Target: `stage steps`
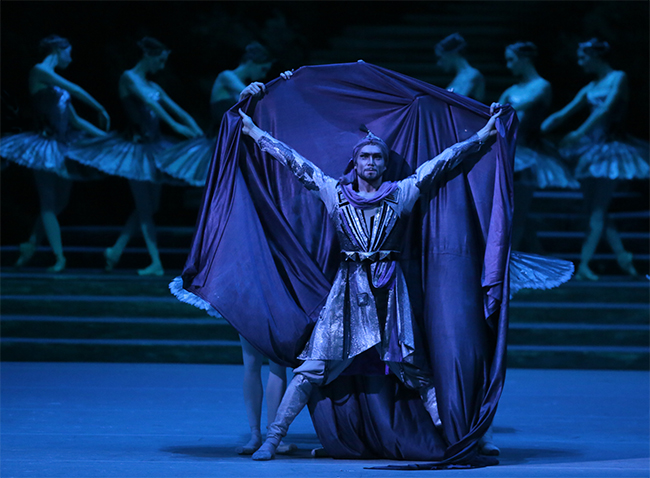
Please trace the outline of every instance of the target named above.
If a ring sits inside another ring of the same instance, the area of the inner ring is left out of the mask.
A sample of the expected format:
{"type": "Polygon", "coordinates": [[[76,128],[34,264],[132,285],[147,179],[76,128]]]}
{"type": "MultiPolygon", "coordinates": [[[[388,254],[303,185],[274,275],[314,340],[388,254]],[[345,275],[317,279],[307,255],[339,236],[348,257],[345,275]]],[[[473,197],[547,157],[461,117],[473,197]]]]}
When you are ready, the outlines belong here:
{"type": "MultiPolygon", "coordinates": [[[[580,250],[587,224],[582,193],[578,191],[545,190],[535,192],[528,221],[529,233],[535,234],[543,251],[532,250],[578,263],[580,250]]],[[[625,247],[634,254],[634,266],[643,275],[650,273],[650,212],[647,208],[648,198],[646,193],[635,191],[623,191],[615,193],[608,215],[619,229],[625,247]]],[[[122,228],[118,226],[75,226],[63,225],[62,230],[62,240],[69,269],[82,268],[100,269],[104,267],[103,251],[114,242],[122,228]]],[[[158,227],[158,242],[162,261],[166,268],[172,270],[182,270],[188,255],[194,227],[158,227]]],[[[133,238],[115,269],[115,273],[146,267],[150,262],[143,240],[139,236],[133,238]]],[[[602,239],[590,267],[598,274],[618,275],[622,273],[609,246],[602,239]]],[[[48,245],[43,243],[30,263],[30,267],[44,268],[53,264],[54,258],[48,245]]],[[[18,245],[3,245],[0,249],[0,264],[6,268],[14,264],[19,254],[18,245]]]]}
{"type": "MultiPolygon", "coordinates": [[[[1,360],[14,361],[176,362],[181,363],[242,363],[237,332],[222,318],[209,317],[205,312],[178,301],[169,293],[167,285],[174,275],[158,278],[139,278],[134,271],[106,274],[99,270],[69,270],[58,276],[30,270],[14,272],[5,268],[2,272],[2,335],[0,346],[1,360]]],[[[647,369],[650,356],[648,318],[650,295],[647,282],[629,280],[619,277],[608,277],[597,283],[570,282],[551,291],[522,291],[512,300],[508,363],[510,367],[542,368],[647,369]]]]}

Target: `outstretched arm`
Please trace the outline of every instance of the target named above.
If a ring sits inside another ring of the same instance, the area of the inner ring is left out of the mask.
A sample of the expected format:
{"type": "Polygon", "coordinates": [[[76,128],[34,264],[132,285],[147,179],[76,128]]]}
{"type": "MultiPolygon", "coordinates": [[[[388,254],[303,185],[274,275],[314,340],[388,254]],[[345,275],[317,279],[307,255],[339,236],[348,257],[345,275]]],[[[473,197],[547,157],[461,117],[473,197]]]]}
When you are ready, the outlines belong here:
{"type": "Polygon", "coordinates": [[[415,173],[400,182],[401,198],[400,202],[405,212],[410,211],[422,192],[430,185],[436,177],[444,171],[452,169],[462,162],[469,152],[476,152],[488,138],[496,134],[495,122],[502,112],[502,105],[498,103],[493,103],[490,109],[491,117],[483,128],[468,139],[450,146],[438,155],[418,167],[415,173]]]}
{"type": "Polygon", "coordinates": [[[239,113],[242,118],[243,125],[242,132],[252,138],[262,150],[270,154],[279,162],[290,169],[296,177],[303,185],[307,189],[318,194],[329,207],[328,200],[335,188],[336,180],[326,175],[315,165],[284,143],[276,139],[256,126],[251,118],[240,109],[239,113]]]}
{"type": "Polygon", "coordinates": [[[70,103],[69,108],[69,119],[72,126],[78,129],[85,131],[94,136],[106,136],[107,133],[96,127],[87,121],[79,117],[74,108],[70,103]]]}

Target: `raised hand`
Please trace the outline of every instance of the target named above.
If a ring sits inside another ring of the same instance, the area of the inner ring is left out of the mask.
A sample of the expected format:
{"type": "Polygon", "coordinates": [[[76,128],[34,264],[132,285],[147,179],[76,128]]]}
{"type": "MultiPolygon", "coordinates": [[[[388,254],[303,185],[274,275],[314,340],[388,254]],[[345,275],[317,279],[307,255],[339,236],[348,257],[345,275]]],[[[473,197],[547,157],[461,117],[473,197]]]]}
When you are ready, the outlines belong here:
{"type": "Polygon", "coordinates": [[[261,82],[253,82],[246,87],[240,94],[240,101],[250,96],[260,96],[266,93],[266,86],[261,82]]]}
{"type": "Polygon", "coordinates": [[[491,116],[498,112],[504,108],[504,105],[501,104],[497,102],[493,102],[490,107],[490,114],[491,116]]]}
{"type": "Polygon", "coordinates": [[[240,109],[239,110],[239,114],[242,119],[242,132],[245,134],[250,136],[252,131],[257,128],[252,119],[247,115],[240,109]]]}
{"type": "Polygon", "coordinates": [[[488,138],[495,135],[497,133],[496,126],[496,121],[501,115],[503,111],[503,106],[499,103],[492,103],[490,108],[490,112],[491,116],[486,124],[482,129],[477,132],[480,141],[484,141],[488,138]]]}

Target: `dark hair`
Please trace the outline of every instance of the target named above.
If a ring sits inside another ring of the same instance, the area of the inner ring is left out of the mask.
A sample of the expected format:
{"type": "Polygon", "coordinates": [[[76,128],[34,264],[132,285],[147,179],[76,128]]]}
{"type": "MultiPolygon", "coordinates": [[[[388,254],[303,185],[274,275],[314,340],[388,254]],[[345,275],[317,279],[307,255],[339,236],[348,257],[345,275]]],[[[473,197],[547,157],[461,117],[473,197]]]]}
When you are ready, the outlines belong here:
{"type": "Polygon", "coordinates": [[[143,38],[137,42],[138,47],[141,49],[144,55],[157,56],[170,49],[162,43],[156,39],[148,36],[143,38]]]}
{"type": "Polygon", "coordinates": [[[61,37],[57,35],[50,35],[39,42],[39,52],[45,56],[49,55],[55,51],[60,49],[64,49],[71,46],[69,41],[65,38],[61,37]]]}
{"type": "Polygon", "coordinates": [[[467,43],[463,37],[458,33],[453,33],[442,40],[435,45],[435,50],[438,55],[443,54],[441,53],[458,52],[464,50],[467,45],[467,43]]]}
{"type": "Polygon", "coordinates": [[[601,41],[596,38],[593,38],[586,42],[579,43],[578,48],[579,52],[581,50],[590,56],[603,57],[607,55],[610,52],[611,48],[608,42],[604,41],[601,41]]]}
{"type": "Polygon", "coordinates": [[[250,43],[246,46],[245,51],[241,59],[240,64],[250,61],[256,64],[262,64],[274,62],[268,50],[262,45],[255,41],[250,43]]]}
{"type": "Polygon", "coordinates": [[[537,48],[535,44],[531,42],[517,42],[507,46],[506,49],[512,51],[516,55],[521,58],[525,57],[532,60],[538,56],[538,52],[537,48]]]}

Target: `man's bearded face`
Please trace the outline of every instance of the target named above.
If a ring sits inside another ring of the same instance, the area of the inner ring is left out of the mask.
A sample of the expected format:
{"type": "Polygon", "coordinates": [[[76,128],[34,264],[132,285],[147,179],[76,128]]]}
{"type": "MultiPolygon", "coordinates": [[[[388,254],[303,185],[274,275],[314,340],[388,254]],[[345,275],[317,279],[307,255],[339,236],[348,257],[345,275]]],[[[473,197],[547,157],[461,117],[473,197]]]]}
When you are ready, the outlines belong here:
{"type": "Polygon", "coordinates": [[[358,177],[370,183],[374,182],[382,176],[386,170],[386,160],[379,146],[370,144],[363,147],[360,151],[355,161],[355,168],[358,177]]]}

